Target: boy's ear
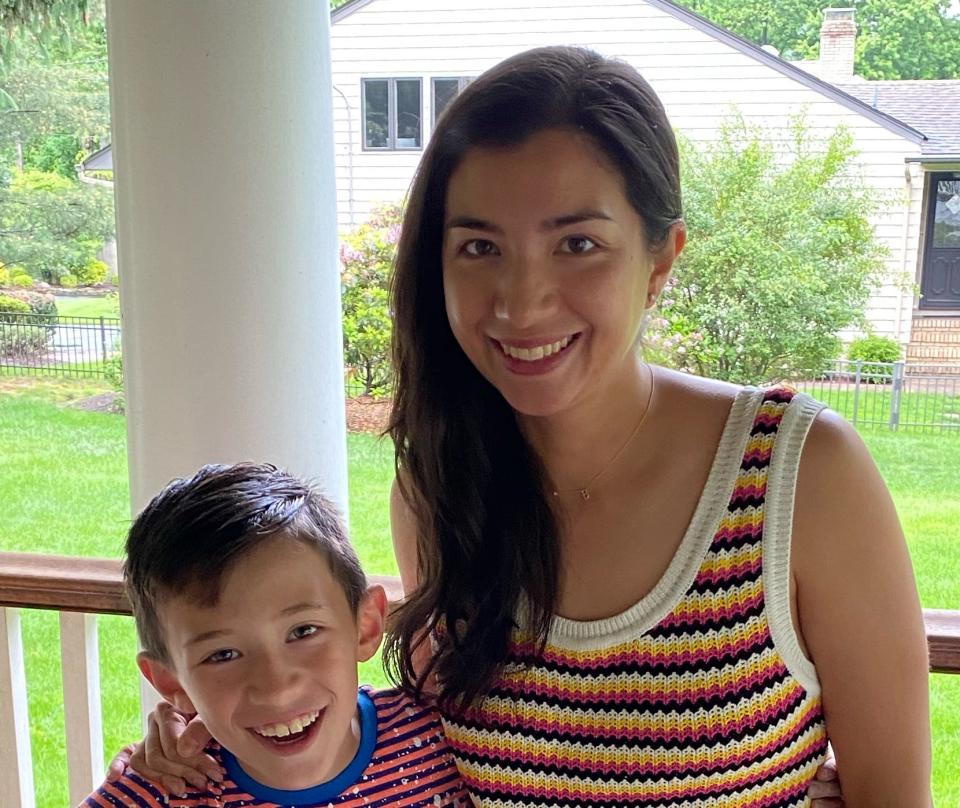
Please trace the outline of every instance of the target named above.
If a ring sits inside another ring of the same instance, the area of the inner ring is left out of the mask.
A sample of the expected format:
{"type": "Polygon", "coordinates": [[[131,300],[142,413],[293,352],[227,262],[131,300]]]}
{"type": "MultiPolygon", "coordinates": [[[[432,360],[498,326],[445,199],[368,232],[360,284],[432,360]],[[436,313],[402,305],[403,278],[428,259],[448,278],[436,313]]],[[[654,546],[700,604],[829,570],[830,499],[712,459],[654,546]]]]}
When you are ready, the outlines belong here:
{"type": "Polygon", "coordinates": [[[364,662],[373,657],[380,645],[383,636],[387,606],[386,592],[381,585],[372,585],[367,590],[359,604],[357,618],[357,662],[364,662]]]}
{"type": "Polygon", "coordinates": [[[191,700],[183,689],[175,672],[164,663],[150,656],[146,652],[140,651],[137,656],[137,664],[142,674],[160,695],[182,713],[193,715],[197,712],[191,700]]]}

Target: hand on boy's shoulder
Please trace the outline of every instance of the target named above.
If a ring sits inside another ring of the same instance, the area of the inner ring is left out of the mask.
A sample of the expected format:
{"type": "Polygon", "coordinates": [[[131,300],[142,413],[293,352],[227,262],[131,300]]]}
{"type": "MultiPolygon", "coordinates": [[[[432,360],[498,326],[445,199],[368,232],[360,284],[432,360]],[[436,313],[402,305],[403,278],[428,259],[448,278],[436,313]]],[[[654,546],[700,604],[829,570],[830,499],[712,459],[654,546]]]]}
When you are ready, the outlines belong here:
{"type": "MultiPolygon", "coordinates": [[[[222,793],[222,784],[211,782],[201,791],[189,785],[183,795],[168,795],[168,791],[157,781],[144,776],[128,765],[118,779],[105,782],[81,804],[80,808],[159,808],[197,808],[208,805],[211,798],[219,798],[222,793]]],[[[220,747],[213,742],[204,752],[215,755],[220,747]]]]}

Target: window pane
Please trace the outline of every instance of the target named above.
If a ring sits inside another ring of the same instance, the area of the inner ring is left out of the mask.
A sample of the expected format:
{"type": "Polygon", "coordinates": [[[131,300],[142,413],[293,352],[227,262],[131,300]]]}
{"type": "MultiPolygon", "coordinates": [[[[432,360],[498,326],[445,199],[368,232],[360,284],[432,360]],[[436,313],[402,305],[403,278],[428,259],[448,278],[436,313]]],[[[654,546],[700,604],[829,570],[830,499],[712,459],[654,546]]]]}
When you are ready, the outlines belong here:
{"type": "Polygon", "coordinates": [[[960,179],[955,180],[940,180],[937,184],[936,204],[934,214],[934,247],[951,248],[960,247],[960,179]]]}
{"type": "Polygon", "coordinates": [[[364,80],[364,105],[363,114],[364,119],[365,147],[370,148],[388,148],[389,80],[364,80]]]}
{"type": "Polygon", "coordinates": [[[421,83],[419,79],[398,79],[396,83],[397,137],[396,144],[397,148],[419,148],[421,144],[421,83]]]}
{"type": "Polygon", "coordinates": [[[459,79],[439,79],[434,79],[434,108],[433,113],[435,122],[448,105],[457,95],[459,91],[459,79]]]}

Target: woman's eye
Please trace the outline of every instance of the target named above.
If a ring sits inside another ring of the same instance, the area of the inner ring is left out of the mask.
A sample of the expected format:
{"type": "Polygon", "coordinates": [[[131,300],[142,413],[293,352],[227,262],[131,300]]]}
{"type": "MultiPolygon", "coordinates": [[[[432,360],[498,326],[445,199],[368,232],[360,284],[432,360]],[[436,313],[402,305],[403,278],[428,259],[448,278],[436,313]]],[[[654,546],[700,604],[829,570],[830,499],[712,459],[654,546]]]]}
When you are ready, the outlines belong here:
{"type": "Polygon", "coordinates": [[[315,634],[319,631],[319,627],[315,625],[309,624],[308,625],[298,626],[291,631],[291,638],[295,640],[303,639],[307,637],[315,634]]]}
{"type": "Polygon", "coordinates": [[[465,253],[473,257],[481,257],[499,254],[496,245],[491,241],[484,239],[474,239],[463,245],[462,250],[465,253]]]}
{"type": "Polygon", "coordinates": [[[589,252],[595,249],[597,245],[594,241],[589,238],[582,236],[571,236],[564,240],[561,247],[561,251],[576,254],[581,254],[589,252]]]}
{"type": "Polygon", "coordinates": [[[211,663],[216,664],[231,661],[239,657],[239,653],[234,649],[223,649],[214,652],[204,659],[204,663],[211,663]]]}

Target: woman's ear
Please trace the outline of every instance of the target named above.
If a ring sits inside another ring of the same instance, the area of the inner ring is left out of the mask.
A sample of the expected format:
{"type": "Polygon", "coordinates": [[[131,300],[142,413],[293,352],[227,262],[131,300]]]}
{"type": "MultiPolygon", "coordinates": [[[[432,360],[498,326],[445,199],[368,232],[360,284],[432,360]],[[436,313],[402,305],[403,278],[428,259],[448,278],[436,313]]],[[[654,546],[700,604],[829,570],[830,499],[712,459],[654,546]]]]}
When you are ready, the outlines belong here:
{"type": "Polygon", "coordinates": [[[368,588],[359,605],[357,616],[357,662],[364,662],[373,657],[379,648],[383,636],[387,607],[387,600],[384,588],[379,585],[373,585],[368,588]]]}
{"type": "Polygon", "coordinates": [[[681,219],[672,224],[663,243],[652,251],[653,265],[648,283],[647,308],[651,307],[657,300],[671,274],[674,262],[683,250],[686,242],[686,231],[685,224],[681,219]]]}
{"type": "Polygon", "coordinates": [[[191,700],[181,685],[178,677],[173,669],[164,663],[150,656],[145,652],[139,652],[137,656],[137,664],[142,674],[160,695],[182,713],[193,715],[197,712],[191,700]]]}

